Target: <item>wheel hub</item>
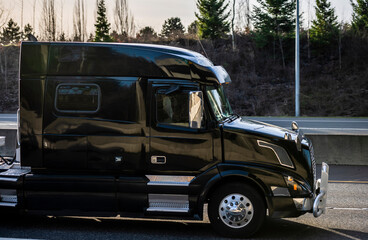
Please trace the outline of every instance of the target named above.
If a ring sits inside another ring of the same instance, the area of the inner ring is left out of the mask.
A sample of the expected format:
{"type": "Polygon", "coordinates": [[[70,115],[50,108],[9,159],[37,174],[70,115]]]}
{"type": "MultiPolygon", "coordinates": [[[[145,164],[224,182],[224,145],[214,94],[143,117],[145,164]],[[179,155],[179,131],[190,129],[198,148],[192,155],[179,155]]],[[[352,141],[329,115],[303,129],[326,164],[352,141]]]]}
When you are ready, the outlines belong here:
{"type": "Polygon", "coordinates": [[[239,228],[243,227],[249,223],[253,216],[254,211],[253,206],[251,202],[248,198],[241,194],[230,194],[224,198],[221,202],[219,206],[219,215],[222,221],[228,226],[232,228],[239,228]]]}

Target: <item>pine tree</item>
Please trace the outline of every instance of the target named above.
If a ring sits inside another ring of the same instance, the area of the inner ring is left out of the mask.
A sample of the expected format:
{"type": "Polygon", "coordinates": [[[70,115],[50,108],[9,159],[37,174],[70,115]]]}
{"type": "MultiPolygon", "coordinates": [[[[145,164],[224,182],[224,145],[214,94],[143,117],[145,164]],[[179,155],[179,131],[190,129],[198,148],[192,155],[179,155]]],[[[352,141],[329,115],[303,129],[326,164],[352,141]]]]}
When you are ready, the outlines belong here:
{"type": "Polygon", "coordinates": [[[106,12],[105,1],[103,0],[97,0],[97,18],[95,26],[96,30],[95,31],[95,36],[94,41],[97,42],[110,42],[113,40],[112,39],[109,34],[110,26],[110,24],[107,19],[106,12]]]}
{"type": "Polygon", "coordinates": [[[24,28],[22,35],[22,39],[26,40],[27,39],[28,39],[29,34],[34,34],[33,32],[33,28],[32,27],[29,23],[25,25],[24,28]]]}
{"type": "Polygon", "coordinates": [[[29,23],[25,25],[24,28],[24,33],[23,31],[24,35],[28,36],[27,35],[29,34],[33,34],[33,28],[32,27],[29,23]]]}
{"type": "Polygon", "coordinates": [[[21,36],[20,27],[14,22],[12,18],[11,18],[7,24],[7,26],[3,28],[2,32],[1,37],[2,42],[7,43],[16,43],[20,41],[21,36]]]}
{"type": "Polygon", "coordinates": [[[147,26],[143,28],[139,31],[139,37],[144,39],[145,40],[152,40],[152,39],[157,37],[157,34],[152,27],[148,26],[147,26]]]}
{"type": "Polygon", "coordinates": [[[254,35],[256,43],[259,47],[264,47],[268,45],[272,44],[274,52],[274,59],[276,59],[276,51],[277,47],[280,50],[283,66],[285,69],[285,46],[288,40],[292,39],[294,37],[295,27],[295,13],[296,5],[294,0],[257,0],[259,4],[259,7],[255,6],[254,9],[254,13],[252,17],[254,24],[254,35]]]}
{"type": "Polygon", "coordinates": [[[316,0],[315,13],[316,11],[316,19],[312,21],[312,27],[310,31],[310,37],[313,45],[318,48],[322,48],[327,46],[334,42],[337,42],[339,31],[339,25],[337,21],[337,16],[335,15],[335,11],[333,7],[331,7],[331,3],[326,0],[316,0]]]}
{"type": "Polygon", "coordinates": [[[65,35],[65,34],[63,31],[59,36],[58,41],[62,41],[63,42],[67,41],[65,35]]]}
{"type": "Polygon", "coordinates": [[[353,0],[351,0],[351,4],[353,9],[353,14],[352,27],[357,31],[368,31],[368,0],[356,0],[356,2],[355,4],[353,0]]]}
{"type": "Polygon", "coordinates": [[[196,17],[198,21],[198,32],[201,37],[207,39],[217,39],[225,36],[230,30],[230,24],[227,20],[230,14],[230,11],[227,11],[228,3],[225,4],[225,0],[197,0],[196,5],[200,13],[195,13],[196,17]]]}
{"type": "Polygon", "coordinates": [[[165,21],[162,27],[161,35],[162,35],[168,38],[176,38],[182,36],[184,33],[185,29],[182,23],[181,24],[181,19],[178,17],[173,17],[166,20],[165,21]]]}

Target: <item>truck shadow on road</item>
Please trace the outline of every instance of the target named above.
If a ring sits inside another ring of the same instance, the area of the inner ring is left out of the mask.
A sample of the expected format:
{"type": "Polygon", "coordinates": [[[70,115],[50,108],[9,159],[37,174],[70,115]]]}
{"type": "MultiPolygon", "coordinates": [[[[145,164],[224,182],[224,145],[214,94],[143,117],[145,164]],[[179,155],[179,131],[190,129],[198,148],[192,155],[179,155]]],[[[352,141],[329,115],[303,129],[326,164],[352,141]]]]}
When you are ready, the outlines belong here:
{"type": "MultiPolygon", "coordinates": [[[[11,217],[0,215],[0,238],[45,239],[105,239],[133,239],[137,240],[144,239],[209,239],[224,239],[215,233],[209,224],[203,223],[194,223],[140,220],[103,219],[89,218],[48,217],[32,216],[27,216],[11,217]]],[[[359,239],[368,239],[368,233],[337,229],[324,229],[299,223],[285,219],[267,219],[264,225],[257,235],[253,236],[253,239],[359,239]]]]}

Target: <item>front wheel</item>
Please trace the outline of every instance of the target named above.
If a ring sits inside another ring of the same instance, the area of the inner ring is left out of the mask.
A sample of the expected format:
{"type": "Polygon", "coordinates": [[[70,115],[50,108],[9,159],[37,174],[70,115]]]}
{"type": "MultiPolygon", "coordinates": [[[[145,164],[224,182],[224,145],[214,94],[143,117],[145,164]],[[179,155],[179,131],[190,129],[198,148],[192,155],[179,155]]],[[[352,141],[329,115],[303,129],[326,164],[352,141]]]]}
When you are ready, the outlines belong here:
{"type": "Polygon", "coordinates": [[[259,193],[253,188],[244,184],[235,183],[223,185],[211,195],[208,211],[210,221],[215,231],[224,236],[231,237],[248,237],[254,234],[261,226],[265,218],[265,206],[264,201],[259,193]]]}

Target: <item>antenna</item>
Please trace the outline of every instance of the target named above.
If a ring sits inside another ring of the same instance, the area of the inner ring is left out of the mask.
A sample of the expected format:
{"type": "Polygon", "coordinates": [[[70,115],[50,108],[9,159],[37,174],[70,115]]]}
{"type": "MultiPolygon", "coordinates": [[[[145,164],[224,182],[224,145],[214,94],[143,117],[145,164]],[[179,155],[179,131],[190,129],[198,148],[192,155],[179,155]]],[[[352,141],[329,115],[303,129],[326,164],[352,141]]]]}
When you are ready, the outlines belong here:
{"type": "Polygon", "coordinates": [[[202,49],[205,54],[206,57],[209,58],[202,44],[200,39],[199,38],[197,34],[196,37],[197,35],[197,39],[202,49]]]}

